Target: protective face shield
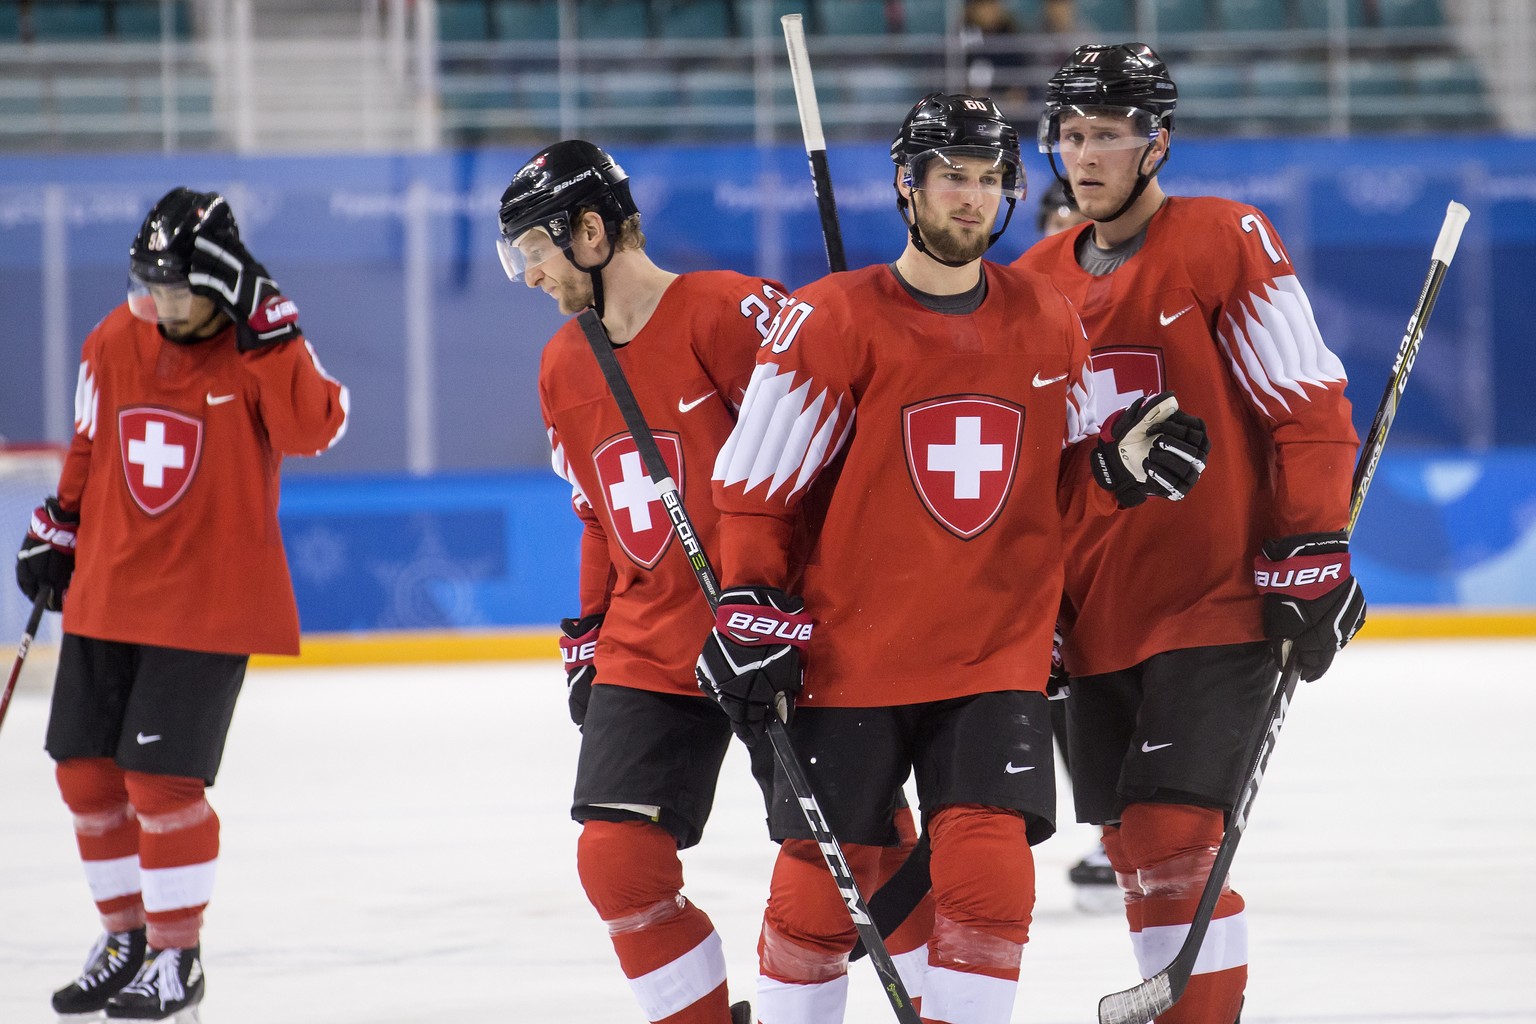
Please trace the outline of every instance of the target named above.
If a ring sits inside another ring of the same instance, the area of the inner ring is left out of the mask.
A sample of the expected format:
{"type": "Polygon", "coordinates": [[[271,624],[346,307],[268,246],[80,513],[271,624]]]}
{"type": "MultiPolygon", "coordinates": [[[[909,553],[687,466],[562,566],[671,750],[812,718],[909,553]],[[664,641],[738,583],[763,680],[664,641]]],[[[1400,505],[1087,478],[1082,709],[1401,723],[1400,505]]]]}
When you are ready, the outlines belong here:
{"type": "Polygon", "coordinates": [[[1090,106],[1065,105],[1048,109],[1039,122],[1038,143],[1040,152],[1061,156],[1064,161],[1077,159],[1090,150],[1098,151],[1129,150],[1145,148],[1155,142],[1163,125],[1160,117],[1148,111],[1132,107],[1090,106]]]}
{"type": "Polygon", "coordinates": [[[553,258],[563,256],[571,246],[571,234],[568,215],[561,213],[550,218],[546,227],[535,227],[520,231],[517,237],[511,239],[504,235],[497,239],[497,247],[502,267],[511,281],[516,282],[528,272],[553,258]]]}
{"type": "Polygon", "coordinates": [[[167,261],[142,262],[135,260],[130,262],[127,289],[127,300],[130,311],[136,318],[149,323],[167,324],[184,321],[190,317],[193,297],[185,268],[180,268],[167,261]]]}
{"type": "Polygon", "coordinates": [[[1011,154],[994,148],[978,146],[950,146],[925,151],[913,156],[908,162],[903,182],[910,188],[934,194],[953,193],[970,191],[1005,199],[1017,200],[1023,197],[1025,177],[1019,161],[1011,154]]]}

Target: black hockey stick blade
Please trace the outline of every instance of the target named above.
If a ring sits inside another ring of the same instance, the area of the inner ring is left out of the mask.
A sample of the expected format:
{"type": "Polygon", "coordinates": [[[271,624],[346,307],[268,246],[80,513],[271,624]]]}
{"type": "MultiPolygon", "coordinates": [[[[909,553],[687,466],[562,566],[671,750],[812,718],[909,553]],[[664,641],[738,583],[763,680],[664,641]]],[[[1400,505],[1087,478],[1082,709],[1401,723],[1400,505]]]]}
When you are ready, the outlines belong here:
{"type": "Polygon", "coordinates": [[[33,641],[40,626],[43,613],[51,594],[51,588],[42,585],[35,597],[4,692],[0,696],[0,725],[2,725],[13,693],[33,641]]]}
{"type": "MultiPolygon", "coordinates": [[[[1236,799],[1230,822],[1219,847],[1186,938],[1169,966],[1134,987],[1102,997],[1099,1006],[1099,1024],[1146,1024],[1170,1009],[1180,999],[1197,963],[1201,947],[1274,746],[1299,680],[1299,665],[1288,643],[1284,660],[1268,709],[1259,724],[1261,729],[1250,741],[1250,770],[1236,799]]],[[[1352,534],[1426,328],[1470,213],[1465,206],[1452,200],[1449,205],[1432,253],[1430,267],[1409,321],[1352,480],[1348,531],[1352,534]]]]}

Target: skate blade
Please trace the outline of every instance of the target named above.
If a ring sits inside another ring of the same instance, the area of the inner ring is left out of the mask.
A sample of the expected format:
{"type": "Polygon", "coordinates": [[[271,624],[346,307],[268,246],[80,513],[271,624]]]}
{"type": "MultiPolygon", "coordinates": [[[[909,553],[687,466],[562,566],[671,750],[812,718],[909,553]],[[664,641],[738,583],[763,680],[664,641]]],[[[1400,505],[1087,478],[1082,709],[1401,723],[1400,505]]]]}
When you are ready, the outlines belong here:
{"type": "Polygon", "coordinates": [[[1118,885],[1095,886],[1074,885],[1074,906],[1082,913],[1094,915],[1107,915],[1121,912],[1124,908],[1124,894],[1118,885]]]}

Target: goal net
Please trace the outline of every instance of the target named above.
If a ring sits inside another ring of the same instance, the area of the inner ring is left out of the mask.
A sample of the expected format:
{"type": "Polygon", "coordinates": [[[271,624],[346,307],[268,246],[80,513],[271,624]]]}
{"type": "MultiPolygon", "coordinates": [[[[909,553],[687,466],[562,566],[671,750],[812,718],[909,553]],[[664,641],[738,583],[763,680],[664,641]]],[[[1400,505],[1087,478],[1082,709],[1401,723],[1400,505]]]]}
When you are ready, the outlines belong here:
{"type": "MultiPolygon", "coordinates": [[[[26,533],[32,512],[45,497],[55,492],[63,464],[64,448],[45,445],[15,445],[0,443],[0,544],[10,557],[3,559],[6,568],[0,574],[0,651],[13,651],[25,627],[31,606],[15,584],[14,568],[9,564],[26,533]]],[[[59,614],[45,613],[35,641],[39,644],[57,645],[60,637],[59,614]]]]}

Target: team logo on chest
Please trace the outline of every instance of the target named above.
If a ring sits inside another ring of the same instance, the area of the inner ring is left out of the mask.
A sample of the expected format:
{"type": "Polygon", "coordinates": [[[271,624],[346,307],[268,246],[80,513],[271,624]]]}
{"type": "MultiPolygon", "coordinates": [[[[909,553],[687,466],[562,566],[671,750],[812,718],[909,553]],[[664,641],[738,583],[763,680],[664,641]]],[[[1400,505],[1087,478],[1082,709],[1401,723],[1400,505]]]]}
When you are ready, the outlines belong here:
{"type": "Polygon", "coordinates": [[[1158,349],[1125,347],[1096,349],[1090,355],[1090,364],[1094,385],[1096,418],[1101,422],[1111,414],[1124,408],[1139,397],[1156,395],[1165,390],[1165,376],[1162,351],[1158,349]]]}
{"type": "Polygon", "coordinates": [[[903,412],[903,433],[908,467],[915,489],[930,514],[953,535],[968,541],[990,526],[1002,509],[1014,482],[1021,444],[1025,410],[1011,402],[990,396],[966,395],[932,399],[906,407],[903,412]]]}
{"type": "MultiPolygon", "coordinates": [[[[626,554],[635,562],[646,569],[653,569],[665,552],[673,536],[670,519],[644,464],[633,438],[627,433],[612,437],[595,450],[593,458],[602,498],[613,534],[626,554]]],[[[680,494],[685,494],[680,440],[676,434],[655,432],[655,442],[680,494]]]]}
{"type": "Polygon", "coordinates": [[[121,410],[117,416],[121,463],[128,489],[138,506],[150,516],[157,516],[177,502],[187,490],[198,468],[203,437],[202,420],[181,413],[158,407],[134,407],[121,410]]]}

